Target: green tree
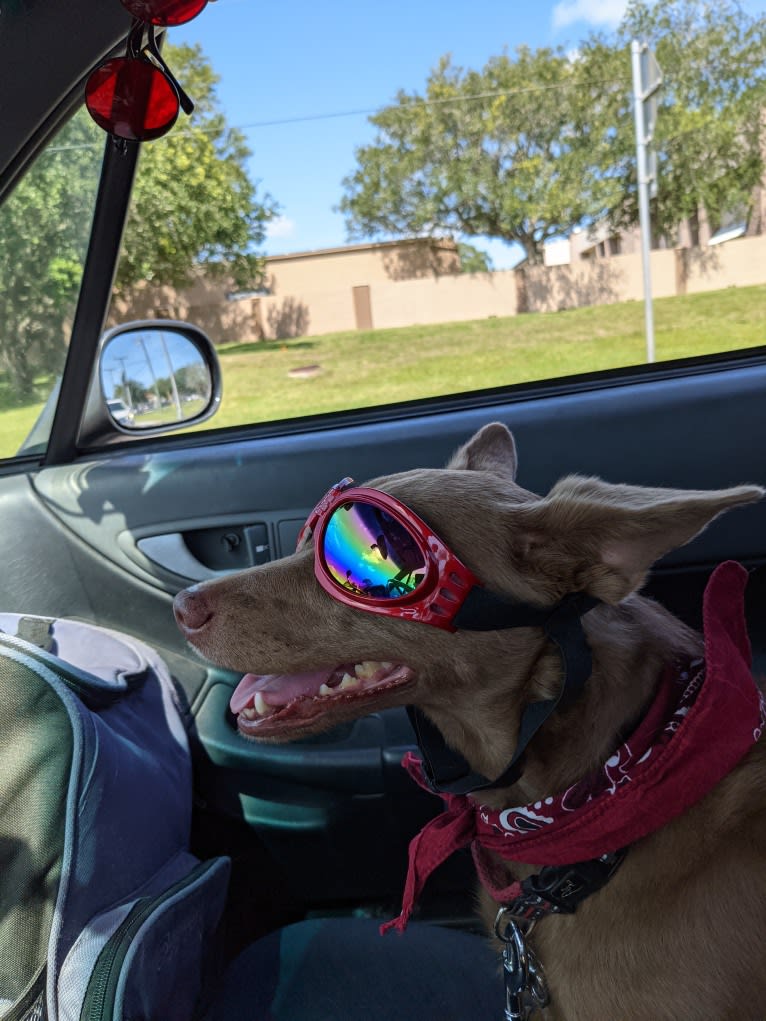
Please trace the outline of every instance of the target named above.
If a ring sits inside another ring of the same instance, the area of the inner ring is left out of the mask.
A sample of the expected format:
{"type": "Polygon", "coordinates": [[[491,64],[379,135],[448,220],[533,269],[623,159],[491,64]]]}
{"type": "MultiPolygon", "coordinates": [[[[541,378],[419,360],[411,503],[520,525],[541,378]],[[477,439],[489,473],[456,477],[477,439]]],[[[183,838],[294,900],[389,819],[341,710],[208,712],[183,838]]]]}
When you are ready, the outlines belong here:
{"type": "Polygon", "coordinates": [[[479,249],[474,246],[464,242],[458,242],[457,246],[460,259],[460,268],[462,273],[473,273],[490,272],[493,268],[492,260],[488,253],[479,249]]]}
{"type": "Polygon", "coordinates": [[[530,263],[541,263],[544,241],[611,210],[616,198],[612,175],[602,172],[610,139],[602,120],[593,116],[593,106],[601,104],[601,83],[590,76],[590,69],[560,50],[519,48],[513,58],[506,54],[491,58],[481,71],[463,70],[444,57],[429,76],[423,96],[400,92],[395,103],[369,118],[378,130],[374,143],[356,149],[357,169],[343,181],[344,193],[341,204],[350,238],[425,235],[444,232],[468,237],[487,236],[521,244],[530,263]]]}
{"type": "MultiPolygon", "coordinates": [[[[167,47],[165,56],[196,104],[192,118],[182,116],[167,137],[143,145],[117,280],[117,290],[124,290],[143,280],[180,286],[199,268],[210,274],[229,273],[236,286],[256,286],[263,266],[256,250],[277,207],[269,195],[260,195],[247,173],[248,150],[241,133],[227,126],[216,96],[217,77],[198,47],[167,47]]],[[[0,288],[0,401],[4,403],[34,399],[36,379],[47,382],[62,370],[67,338],[77,299],[106,136],[81,109],[38,158],[0,210],[0,264],[4,269],[0,288]]]]}
{"type": "Polygon", "coordinates": [[[679,222],[704,208],[714,228],[729,211],[748,207],[753,188],[764,176],[763,144],[766,131],[766,15],[750,16],[733,0],[632,0],[617,31],[609,36],[591,35],[570,56],[562,50],[520,48],[514,56],[492,57],[480,72],[455,68],[446,56],[430,74],[423,95],[400,92],[395,103],[370,118],[378,133],[371,144],[356,149],[357,169],[344,180],[341,204],[351,238],[399,237],[450,233],[454,236],[485,236],[521,243],[530,262],[540,262],[546,239],[608,218],[617,229],[635,224],[638,218],[629,41],[635,38],[650,43],[665,76],[658,98],[657,141],[660,189],[652,210],[655,230],[673,236],[679,222]]]}
{"type": "Polygon", "coordinates": [[[0,264],[4,269],[0,285],[0,359],[5,391],[3,403],[23,402],[33,396],[36,375],[54,376],[62,368],[65,351],[65,328],[74,312],[97,186],[104,135],[83,112],[74,117],[37,159],[34,165],[0,209],[0,264]]]}
{"type": "Polygon", "coordinates": [[[165,376],[156,378],[156,392],[159,398],[164,401],[168,401],[172,399],[173,389],[170,376],[165,376]]]}
{"type": "Polygon", "coordinates": [[[200,268],[210,275],[229,275],[237,287],[254,287],[260,281],[264,262],[255,249],[265,238],[265,226],[279,209],[268,193],[259,197],[256,184],[248,176],[246,162],[250,154],[241,131],[228,126],[218,104],[216,86],[219,79],[198,46],[166,46],[163,56],[196,105],[190,119],[180,113],[178,122],[166,136],[143,146],[117,276],[117,290],[122,291],[144,281],[178,287],[188,283],[200,268]]]}
{"type": "Polygon", "coordinates": [[[149,393],[148,388],[138,380],[123,375],[120,384],[114,388],[114,396],[124,401],[127,407],[132,409],[137,404],[146,401],[149,393]]]}
{"type": "MultiPolygon", "coordinates": [[[[748,16],[735,0],[656,0],[632,0],[614,37],[593,37],[582,49],[583,64],[606,69],[606,77],[616,77],[620,68],[630,68],[629,42],[635,38],[650,45],[663,72],[663,84],[657,96],[656,146],[658,162],[658,194],[651,207],[654,229],[673,237],[678,223],[704,209],[714,230],[726,213],[741,209],[746,217],[754,186],[761,181],[764,171],[763,152],[766,100],[766,15],[748,16]]],[[[633,225],[638,221],[633,114],[628,92],[613,90],[599,107],[599,114],[614,126],[609,165],[619,181],[621,194],[610,215],[616,227],[633,225]]]]}

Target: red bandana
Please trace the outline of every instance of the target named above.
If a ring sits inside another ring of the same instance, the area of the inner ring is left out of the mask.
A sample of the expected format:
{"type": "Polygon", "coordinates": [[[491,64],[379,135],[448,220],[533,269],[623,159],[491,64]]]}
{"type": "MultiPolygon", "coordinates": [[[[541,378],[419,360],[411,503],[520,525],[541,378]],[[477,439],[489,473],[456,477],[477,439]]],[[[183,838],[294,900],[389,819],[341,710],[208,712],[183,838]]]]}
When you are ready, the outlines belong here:
{"type": "MultiPolygon", "coordinates": [[[[662,827],[705,796],[734,767],[760,737],[766,723],[766,704],[751,676],[751,651],[744,620],[744,593],[748,571],[731,560],[716,568],[704,592],[703,609],[705,659],[682,667],[668,667],[663,674],[654,700],[639,726],[606,763],[562,793],[528,805],[496,811],[476,803],[466,796],[446,795],[446,811],[429,822],[410,844],[408,873],[400,917],[381,927],[382,933],[393,926],[402,932],[430,873],[457,849],[470,846],[480,879],[492,896],[501,904],[518,896],[520,885],[501,886],[500,871],[486,852],[495,852],[505,859],[540,865],[564,865],[588,860],[619,850],[662,827]]],[[[423,788],[420,761],[409,752],[402,764],[423,788]]]]}

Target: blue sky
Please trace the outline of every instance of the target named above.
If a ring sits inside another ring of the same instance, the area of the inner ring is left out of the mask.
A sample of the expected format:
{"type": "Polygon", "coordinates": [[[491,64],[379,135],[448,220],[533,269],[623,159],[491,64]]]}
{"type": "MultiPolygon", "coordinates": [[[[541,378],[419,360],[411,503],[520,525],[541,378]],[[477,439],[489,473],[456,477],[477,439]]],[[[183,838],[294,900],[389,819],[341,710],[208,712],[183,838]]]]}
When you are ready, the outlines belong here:
{"type": "MultiPolygon", "coordinates": [[[[400,88],[422,92],[429,71],[446,52],[463,67],[479,67],[505,47],[558,45],[573,49],[590,30],[614,27],[627,3],[623,0],[475,0],[471,3],[442,0],[393,0],[375,4],[334,0],[321,4],[292,0],[289,4],[248,0],[214,0],[192,23],[172,30],[171,41],[199,42],[221,79],[218,95],[229,122],[243,129],[251,149],[250,173],[282,206],[281,218],[272,225],[265,247],[269,255],[347,244],[344,218],[333,210],[341,198],[343,177],[355,169],[354,148],[373,139],[365,112],[340,117],[347,111],[372,111],[389,103],[400,88]]],[[[519,250],[497,242],[473,242],[490,253],[496,269],[512,266],[520,257],[519,250]]]]}

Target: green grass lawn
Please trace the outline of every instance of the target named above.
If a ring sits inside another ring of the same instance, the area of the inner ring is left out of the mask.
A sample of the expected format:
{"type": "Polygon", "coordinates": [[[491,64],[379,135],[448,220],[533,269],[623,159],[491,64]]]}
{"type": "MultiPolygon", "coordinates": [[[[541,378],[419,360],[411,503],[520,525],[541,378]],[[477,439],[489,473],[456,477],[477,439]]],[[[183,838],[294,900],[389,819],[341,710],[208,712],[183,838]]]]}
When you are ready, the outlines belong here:
{"type": "MultiPolygon", "coordinates": [[[[218,349],[222,367],[224,392],[221,410],[204,428],[244,424],[486,388],[643,363],[645,359],[643,302],[629,302],[567,311],[382,330],[345,332],[290,340],[228,345],[218,349]],[[315,376],[291,378],[289,371],[318,365],[315,376]]],[[[654,304],[657,361],[666,360],[766,344],[766,285],[656,300],[654,304]]],[[[30,428],[41,406],[3,407],[0,388],[0,456],[13,454],[30,428]]]]}
{"type": "MultiPolygon", "coordinates": [[[[641,301],[553,313],[528,315],[364,332],[347,332],[275,343],[232,345],[220,348],[224,385],[222,408],[210,424],[218,427],[250,421],[255,422],[485,388],[643,363],[645,359],[644,310],[641,301]],[[310,378],[289,378],[288,370],[319,364],[320,373],[310,378]]],[[[657,360],[666,360],[766,344],[766,285],[657,300],[654,307],[657,360]]]]}

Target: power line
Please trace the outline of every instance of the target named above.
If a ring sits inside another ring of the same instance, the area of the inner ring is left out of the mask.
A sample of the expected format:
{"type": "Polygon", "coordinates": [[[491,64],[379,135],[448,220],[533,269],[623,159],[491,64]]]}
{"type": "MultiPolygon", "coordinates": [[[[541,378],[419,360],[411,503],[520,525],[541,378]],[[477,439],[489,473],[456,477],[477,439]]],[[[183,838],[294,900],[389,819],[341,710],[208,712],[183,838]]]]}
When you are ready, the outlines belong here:
{"type": "MultiPolygon", "coordinates": [[[[672,135],[666,136],[658,136],[655,141],[657,148],[662,149],[688,137],[709,132],[709,127],[705,125],[698,125],[691,128],[687,128],[672,135]]],[[[244,130],[251,127],[268,126],[286,123],[294,123],[300,120],[315,120],[336,117],[349,116],[352,112],[318,115],[310,117],[259,123],[232,128],[228,130],[244,130]]],[[[102,149],[102,142],[96,143],[86,143],[56,147],[51,146],[40,155],[59,153],[70,151],[78,151],[98,149],[102,149]]],[[[195,132],[189,131],[179,131],[164,137],[163,141],[170,140],[175,137],[191,137],[195,132]]],[[[205,129],[198,127],[197,132],[205,133],[205,129]]]]}
{"type": "MultiPolygon", "coordinates": [[[[572,83],[557,83],[547,85],[531,86],[520,89],[491,91],[464,96],[446,97],[439,99],[426,99],[414,96],[409,103],[399,103],[399,110],[408,106],[433,106],[466,103],[484,99],[499,98],[560,89],[573,88],[572,83]]],[[[255,122],[239,126],[238,130],[246,130],[256,128],[353,116],[378,114],[395,107],[393,103],[383,107],[351,110],[309,115],[300,115],[295,117],[255,122]]],[[[613,79],[607,79],[593,82],[594,85],[609,84],[618,84],[629,80],[626,76],[613,79]]]]}
{"type": "MultiPolygon", "coordinates": [[[[399,103],[398,108],[421,106],[438,106],[468,103],[486,99],[499,98],[572,88],[574,83],[567,82],[525,87],[518,89],[499,90],[460,96],[427,99],[420,97],[412,97],[408,103],[399,103]]],[[[227,130],[245,131],[254,129],[359,116],[371,116],[379,114],[396,107],[395,102],[385,106],[370,108],[363,108],[293,116],[226,126],[227,130]]],[[[221,127],[209,127],[199,126],[193,131],[189,129],[171,132],[165,137],[169,140],[175,137],[186,137],[195,133],[218,133],[221,127]]],[[[95,143],[84,143],[80,145],[52,147],[47,151],[54,153],[77,149],[82,150],[101,147],[95,143]]],[[[591,85],[619,84],[629,81],[627,75],[615,78],[593,81],[591,85]]]]}

